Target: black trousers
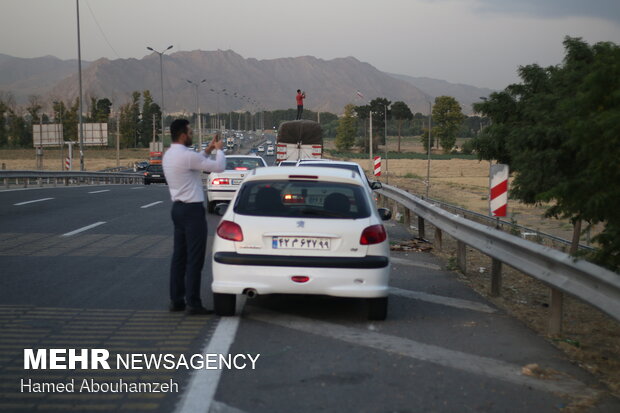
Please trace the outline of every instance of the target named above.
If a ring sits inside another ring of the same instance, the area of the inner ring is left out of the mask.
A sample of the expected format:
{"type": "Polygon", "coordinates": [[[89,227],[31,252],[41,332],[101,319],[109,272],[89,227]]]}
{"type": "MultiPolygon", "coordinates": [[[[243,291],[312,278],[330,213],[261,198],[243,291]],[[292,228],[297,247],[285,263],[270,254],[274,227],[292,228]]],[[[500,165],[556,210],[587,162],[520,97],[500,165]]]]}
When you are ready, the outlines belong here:
{"type": "Polygon", "coordinates": [[[303,105],[298,105],[297,108],[297,113],[296,120],[298,120],[302,119],[303,107],[303,105]]]}
{"type": "Polygon", "coordinates": [[[203,203],[189,203],[173,202],[171,214],[174,225],[174,247],[170,271],[170,298],[173,303],[179,305],[185,302],[188,306],[197,307],[202,305],[200,296],[201,284],[201,275],[205,259],[207,238],[207,225],[203,203]]]}

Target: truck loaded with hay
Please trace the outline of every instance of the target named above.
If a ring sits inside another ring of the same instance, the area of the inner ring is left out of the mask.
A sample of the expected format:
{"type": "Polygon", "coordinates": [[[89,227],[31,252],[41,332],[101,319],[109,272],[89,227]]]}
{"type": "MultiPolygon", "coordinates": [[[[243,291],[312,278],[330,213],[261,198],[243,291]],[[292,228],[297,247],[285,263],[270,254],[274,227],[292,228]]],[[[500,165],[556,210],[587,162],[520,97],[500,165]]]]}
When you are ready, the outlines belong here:
{"type": "Polygon", "coordinates": [[[283,161],[295,161],[301,159],[319,159],[322,157],[323,145],[323,132],[319,123],[308,120],[296,120],[281,123],[278,131],[276,152],[276,162],[279,163],[283,161]]]}

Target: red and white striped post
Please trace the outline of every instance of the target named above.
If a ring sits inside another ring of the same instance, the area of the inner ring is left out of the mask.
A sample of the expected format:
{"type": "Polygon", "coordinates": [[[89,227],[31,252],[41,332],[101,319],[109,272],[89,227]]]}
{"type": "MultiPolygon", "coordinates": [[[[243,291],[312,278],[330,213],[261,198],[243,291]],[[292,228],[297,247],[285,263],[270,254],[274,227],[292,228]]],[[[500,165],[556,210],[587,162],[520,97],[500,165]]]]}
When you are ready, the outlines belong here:
{"type": "Polygon", "coordinates": [[[504,217],[507,215],[508,185],[509,168],[508,165],[502,164],[491,165],[490,172],[490,212],[491,216],[500,217],[504,217]]]}
{"type": "Polygon", "coordinates": [[[379,156],[375,156],[374,159],[374,176],[381,176],[381,157],[379,156]]]}

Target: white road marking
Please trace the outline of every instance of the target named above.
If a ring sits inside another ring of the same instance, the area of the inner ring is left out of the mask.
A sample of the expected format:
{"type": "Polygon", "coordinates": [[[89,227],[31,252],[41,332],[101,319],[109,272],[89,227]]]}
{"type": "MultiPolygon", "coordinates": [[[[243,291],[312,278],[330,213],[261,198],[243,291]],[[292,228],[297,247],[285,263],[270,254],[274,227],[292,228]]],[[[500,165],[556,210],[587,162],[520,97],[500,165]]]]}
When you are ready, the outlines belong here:
{"type": "Polygon", "coordinates": [[[162,203],[164,202],[162,201],[158,201],[145,205],[144,205],[139,208],[148,208],[155,205],[162,203]]]}
{"type": "Polygon", "coordinates": [[[465,353],[390,335],[348,327],[341,325],[294,316],[290,316],[263,310],[257,313],[245,314],[247,318],[304,332],[342,341],[352,344],[375,349],[475,374],[498,379],[518,385],[526,386],[547,392],[577,395],[596,394],[596,392],[577,380],[563,375],[550,379],[543,380],[521,374],[521,366],[499,360],[465,353]]]}
{"type": "Polygon", "coordinates": [[[106,223],[107,222],[96,222],[96,223],[83,227],[67,233],[61,235],[64,237],[66,237],[71,236],[84,231],[91,229],[106,223]]]}
{"type": "Polygon", "coordinates": [[[14,204],[14,206],[19,206],[33,203],[45,201],[55,199],[53,198],[43,198],[41,199],[40,199],[28,201],[17,203],[14,204]]]}
{"type": "Polygon", "coordinates": [[[472,301],[449,297],[436,295],[415,291],[408,290],[392,287],[389,288],[390,293],[401,297],[410,298],[437,304],[439,304],[464,309],[488,313],[494,313],[498,311],[484,304],[472,301]]]}
{"type": "Polygon", "coordinates": [[[428,269],[437,270],[441,270],[440,266],[435,264],[420,262],[415,261],[401,258],[394,257],[390,257],[390,262],[394,264],[403,265],[413,266],[428,269]]]}
{"type": "MultiPolygon", "coordinates": [[[[176,409],[176,413],[186,413],[209,412],[216,392],[221,375],[221,370],[215,369],[213,370],[201,369],[193,372],[185,393],[176,409]]],[[[219,321],[215,331],[202,350],[202,354],[228,354],[237,332],[241,317],[241,315],[231,317],[222,317],[219,321]]],[[[245,296],[237,295],[237,315],[242,313],[245,302],[245,296]]]]}
{"type": "Polygon", "coordinates": [[[146,188],[143,186],[141,187],[135,187],[129,188],[133,190],[138,189],[142,189],[146,188]]]}
{"type": "Polygon", "coordinates": [[[245,411],[236,408],[228,405],[224,403],[217,401],[214,400],[211,404],[211,409],[210,407],[209,413],[245,413],[245,411]]]}
{"type": "Polygon", "coordinates": [[[87,192],[90,194],[94,194],[106,192],[111,191],[108,189],[104,190],[102,190],[87,192]]]}

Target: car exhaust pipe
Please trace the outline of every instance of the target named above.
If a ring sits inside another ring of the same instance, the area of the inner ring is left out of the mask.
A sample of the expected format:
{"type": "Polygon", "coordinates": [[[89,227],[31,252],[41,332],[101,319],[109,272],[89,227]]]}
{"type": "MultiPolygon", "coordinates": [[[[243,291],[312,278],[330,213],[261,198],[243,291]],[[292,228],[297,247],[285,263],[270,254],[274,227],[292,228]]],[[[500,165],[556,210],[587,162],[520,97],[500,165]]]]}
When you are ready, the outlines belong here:
{"type": "Polygon", "coordinates": [[[248,298],[255,298],[258,294],[256,290],[254,289],[246,289],[245,293],[248,298]]]}

